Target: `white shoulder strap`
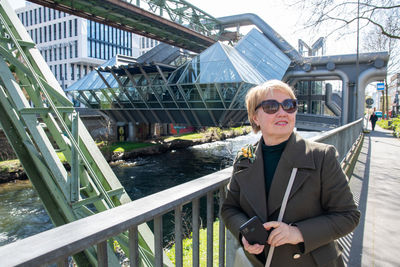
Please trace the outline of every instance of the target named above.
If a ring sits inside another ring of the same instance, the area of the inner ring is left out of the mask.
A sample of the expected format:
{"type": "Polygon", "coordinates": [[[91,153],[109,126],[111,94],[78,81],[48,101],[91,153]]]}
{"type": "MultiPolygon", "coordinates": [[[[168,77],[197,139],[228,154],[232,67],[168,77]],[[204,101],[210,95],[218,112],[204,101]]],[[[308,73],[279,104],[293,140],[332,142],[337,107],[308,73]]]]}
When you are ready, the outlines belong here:
{"type": "MultiPolygon", "coordinates": [[[[292,187],[294,182],[295,177],[297,172],[297,168],[293,168],[286,190],[282,203],[280,211],[278,217],[278,222],[281,222],[283,218],[284,213],[286,208],[287,203],[290,193],[292,187]]],[[[272,246],[271,245],[268,254],[268,256],[266,262],[265,267],[269,267],[271,263],[273,254],[274,252],[274,247],[272,246]]]]}

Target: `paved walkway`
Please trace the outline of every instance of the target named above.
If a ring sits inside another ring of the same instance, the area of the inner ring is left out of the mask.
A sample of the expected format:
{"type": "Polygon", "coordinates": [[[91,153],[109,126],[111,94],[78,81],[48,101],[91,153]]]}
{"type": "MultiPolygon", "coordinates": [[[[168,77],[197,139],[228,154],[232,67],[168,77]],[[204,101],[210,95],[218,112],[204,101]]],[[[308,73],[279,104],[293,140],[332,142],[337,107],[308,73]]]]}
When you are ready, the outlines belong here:
{"type": "Polygon", "coordinates": [[[400,139],[392,137],[392,132],[376,126],[375,131],[365,135],[362,149],[350,181],[350,186],[352,190],[356,201],[362,213],[360,224],[352,234],[342,239],[341,242],[345,249],[345,258],[348,267],[383,267],[400,266],[400,139]]]}

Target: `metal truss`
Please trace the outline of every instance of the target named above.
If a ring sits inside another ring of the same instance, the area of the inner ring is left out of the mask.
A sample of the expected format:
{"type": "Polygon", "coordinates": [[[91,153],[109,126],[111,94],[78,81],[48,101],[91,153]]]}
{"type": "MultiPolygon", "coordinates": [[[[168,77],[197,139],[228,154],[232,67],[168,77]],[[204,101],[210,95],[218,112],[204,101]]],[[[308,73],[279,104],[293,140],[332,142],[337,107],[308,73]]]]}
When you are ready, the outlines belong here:
{"type": "MultiPolygon", "coordinates": [[[[67,98],[39,52],[13,10],[6,1],[1,1],[0,9],[0,122],[7,137],[33,185],[43,202],[45,208],[55,226],[59,226],[131,201],[130,198],[111,169],[94,142],[74,109],[72,104],[67,98]],[[67,164],[62,163],[59,156],[65,157],[67,164]]],[[[154,261],[153,235],[148,226],[144,224],[139,226],[140,260],[144,266],[151,266],[154,261]]],[[[117,240],[127,255],[129,255],[128,233],[113,238],[108,242],[109,260],[110,266],[119,266],[119,259],[113,252],[113,241],[117,240]]],[[[75,262],[79,265],[97,265],[96,248],[92,248],[74,255],[75,262]]],[[[111,95],[115,95],[112,88],[111,95]]],[[[103,95],[107,94],[104,89],[103,95]]]]}

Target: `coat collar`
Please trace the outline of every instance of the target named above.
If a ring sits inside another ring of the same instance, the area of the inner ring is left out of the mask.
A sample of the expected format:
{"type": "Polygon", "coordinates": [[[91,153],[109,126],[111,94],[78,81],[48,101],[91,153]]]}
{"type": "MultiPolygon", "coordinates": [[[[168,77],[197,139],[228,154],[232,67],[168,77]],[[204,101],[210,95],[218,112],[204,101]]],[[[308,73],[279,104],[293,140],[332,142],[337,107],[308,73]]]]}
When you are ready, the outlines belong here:
{"type": "Polygon", "coordinates": [[[262,150],[262,138],[256,145],[255,153],[256,157],[252,164],[247,158],[241,160],[235,164],[238,170],[236,174],[238,178],[237,180],[245,197],[246,197],[252,208],[262,221],[268,221],[268,217],[272,215],[276,210],[280,208],[284,194],[286,190],[292,169],[296,167],[299,168],[291,192],[289,199],[302,185],[308,176],[308,172],[303,171],[302,169],[315,169],[315,166],[312,153],[306,142],[301,136],[296,133],[292,133],[284,150],[275,172],[267,202],[265,190],[264,164],[262,150]]]}

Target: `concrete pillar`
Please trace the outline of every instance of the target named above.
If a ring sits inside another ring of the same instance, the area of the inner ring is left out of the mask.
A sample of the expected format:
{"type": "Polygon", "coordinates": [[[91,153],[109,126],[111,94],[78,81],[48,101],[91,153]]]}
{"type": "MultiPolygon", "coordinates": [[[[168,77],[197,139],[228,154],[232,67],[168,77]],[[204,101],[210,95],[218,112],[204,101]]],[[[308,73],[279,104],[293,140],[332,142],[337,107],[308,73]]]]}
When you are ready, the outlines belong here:
{"type": "Polygon", "coordinates": [[[128,141],[131,141],[132,142],[136,140],[135,125],[131,122],[129,122],[128,125],[128,141]]]}

